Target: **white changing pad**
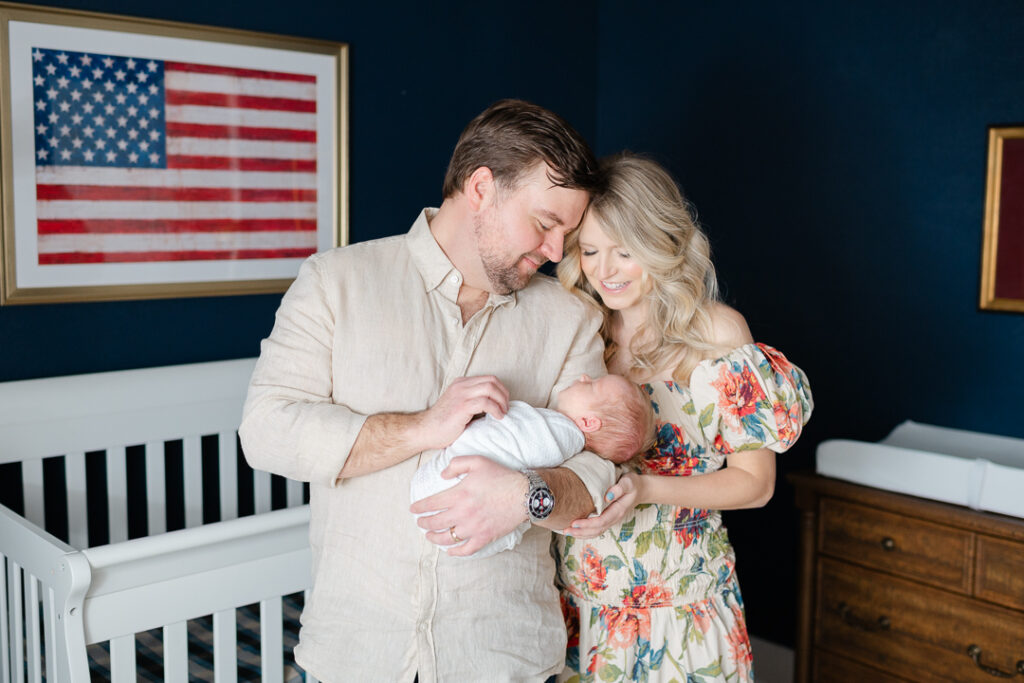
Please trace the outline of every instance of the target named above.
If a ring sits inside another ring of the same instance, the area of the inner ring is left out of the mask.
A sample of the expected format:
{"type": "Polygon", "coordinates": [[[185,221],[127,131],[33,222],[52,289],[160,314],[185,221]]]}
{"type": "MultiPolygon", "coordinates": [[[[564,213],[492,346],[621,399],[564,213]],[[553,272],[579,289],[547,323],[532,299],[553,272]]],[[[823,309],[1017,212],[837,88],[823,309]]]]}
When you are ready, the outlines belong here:
{"type": "Polygon", "coordinates": [[[906,421],[897,426],[886,438],[877,443],[835,439],[822,442],[816,451],[816,471],[820,474],[874,487],[1024,518],[1024,439],[1014,438],[940,427],[906,421]]]}

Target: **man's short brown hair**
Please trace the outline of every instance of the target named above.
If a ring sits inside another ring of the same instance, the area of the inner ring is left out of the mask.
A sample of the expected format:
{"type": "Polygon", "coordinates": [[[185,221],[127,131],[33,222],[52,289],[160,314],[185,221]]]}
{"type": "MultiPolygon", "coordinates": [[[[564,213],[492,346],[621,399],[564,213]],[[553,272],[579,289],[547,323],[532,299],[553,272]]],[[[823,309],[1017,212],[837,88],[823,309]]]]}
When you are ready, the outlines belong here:
{"type": "Polygon", "coordinates": [[[477,168],[486,167],[490,169],[499,189],[507,192],[515,189],[520,178],[541,161],[549,166],[549,178],[555,186],[582,190],[594,195],[603,188],[598,164],[589,146],[579,133],[558,115],[542,107],[522,100],[504,99],[493,104],[471,121],[460,135],[447,170],[443,187],[443,197],[448,198],[463,190],[464,183],[477,168]]]}

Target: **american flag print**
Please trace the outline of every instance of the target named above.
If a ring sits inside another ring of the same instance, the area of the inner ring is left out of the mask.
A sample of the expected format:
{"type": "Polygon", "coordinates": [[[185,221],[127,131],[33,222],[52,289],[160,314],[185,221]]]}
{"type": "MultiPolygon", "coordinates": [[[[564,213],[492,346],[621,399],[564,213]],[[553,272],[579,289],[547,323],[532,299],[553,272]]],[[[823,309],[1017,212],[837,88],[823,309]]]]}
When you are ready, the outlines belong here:
{"type": "Polygon", "coordinates": [[[317,183],[316,76],[34,47],[32,51],[38,265],[303,258],[317,251],[317,183]]]}

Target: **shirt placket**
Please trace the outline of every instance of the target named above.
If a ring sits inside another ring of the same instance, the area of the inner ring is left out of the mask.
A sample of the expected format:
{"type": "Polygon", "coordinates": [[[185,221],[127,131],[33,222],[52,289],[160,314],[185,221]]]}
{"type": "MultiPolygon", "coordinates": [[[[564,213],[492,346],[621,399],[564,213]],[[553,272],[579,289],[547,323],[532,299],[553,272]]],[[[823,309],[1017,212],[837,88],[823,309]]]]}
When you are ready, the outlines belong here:
{"type": "MultiPolygon", "coordinates": [[[[436,665],[436,653],[433,623],[436,612],[438,596],[437,563],[441,551],[439,546],[427,542],[419,558],[419,602],[417,606],[416,634],[419,654],[418,671],[420,680],[427,681],[438,680],[436,665]]],[[[441,394],[458,378],[465,376],[494,307],[490,301],[463,326],[461,319],[461,312],[457,304],[444,297],[441,303],[445,320],[445,333],[450,343],[447,347],[453,350],[446,365],[441,394]]],[[[451,283],[457,287],[460,283],[458,279],[452,279],[451,283]]]]}

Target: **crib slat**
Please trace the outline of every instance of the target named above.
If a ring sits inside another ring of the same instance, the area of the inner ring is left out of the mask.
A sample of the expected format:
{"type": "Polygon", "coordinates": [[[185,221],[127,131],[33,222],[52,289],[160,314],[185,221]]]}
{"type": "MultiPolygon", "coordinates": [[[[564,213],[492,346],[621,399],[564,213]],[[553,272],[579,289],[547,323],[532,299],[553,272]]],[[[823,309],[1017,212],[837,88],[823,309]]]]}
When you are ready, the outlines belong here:
{"type": "Polygon", "coordinates": [[[36,577],[26,573],[24,584],[24,591],[26,623],[26,634],[27,680],[31,683],[41,683],[41,659],[42,655],[40,635],[39,608],[39,583],[36,577]]]}
{"type": "Polygon", "coordinates": [[[283,683],[283,627],[282,604],[280,597],[260,601],[260,631],[261,637],[260,654],[262,678],[262,683],[283,683]]]}
{"type": "Polygon", "coordinates": [[[111,683],[136,683],[136,651],[134,634],[114,638],[110,640],[110,661],[111,683]]]}
{"type": "Polygon", "coordinates": [[[164,449],[164,442],[146,443],[145,450],[147,510],[148,526],[148,536],[166,532],[166,495],[164,449]]]}
{"type": "Polygon", "coordinates": [[[47,654],[46,659],[46,681],[57,681],[57,662],[55,637],[56,607],[53,588],[46,590],[44,596],[44,622],[44,649],[47,654]]]}
{"type": "Polygon", "coordinates": [[[12,649],[11,658],[12,674],[10,680],[14,683],[24,683],[24,634],[22,580],[21,566],[14,562],[8,562],[8,595],[10,600],[9,627],[12,636],[11,641],[12,649]]]}
{"type": "MultiPolygon", "coordinates": [[[[306,672],[305,677],[305,683],[319,683],[319,680],[310,673],[306,672]]],[[[303,592],[303,606],[307,605],[309,604],[310,594],[312,592],[308,589],[303,592]]]]}
{"type": "Polygon", "coordinates": [[[9,630],[8,618],[9,614],[7,580],[10,569],[10,561],[5,555],[1,554],[2,562],[0,566],[0,681],[10,681],[11,668],[9,630]]]}
{"type": "Polygon", "coordinates": [[[187,622],[179,622],[163,627],[164,680],[168,683],[188,683],[188,677],[187,622]]]}
{"type": "Polygon", "coordinates": [[[238,480],[237,459],[237,448],[236,435],[234,431],[220,433],[218,438],[219,464],[220,510],[220,520],[234,519],[238,517],[238,499],[237,484],[238,480]]]}
{"type": "Polygon", "coordinates": [[[234,609],[215,612],[213,616],[213,650],[214,680],[218,683],[237,683],[237,637],[236,614],[234,609]]]}
{"type": "Polygon", "coordinates": [[[304,489],[303,482],[290,479],[286,479],[286,503],[287,507],[296,507],[303,504],[303,497],[304,489]]]}
{"type": "Polygon", "coordinates": [[[254,474],[254,506],[256,515],[271,511],[271,473],[255,469],[254,474]]]}
{"type": "Polygon", "coordinates": [[[83,549],[88,547],[88,524],[86,490],[86,470],[84,453],[73,453],[65,456],[65,472],[67,487],[67,504],[69,539],[69,544],[74,548],[83,549]]]}
{"type": "Polygon", "coordinates": [[[109,542],[114,543],[128,540],[126,449],[122,447],[106,449],[106,467],[108,500],[109,542]]]}
{"type": "Polygon", "coordinates": [[[185,502],[185,526],[189,528],[202,525],[203,521],[203,508],[202,504],[203,494],[201,441],[199,436],[193,436],[183,439],[184,494],[185,502]]]}
{"type": "Polygon", "coordinates": [[[25,517],[31,522],[41,528],[45,528],[43,477],[43,466],[41,458],[22,461],[23,498],[25,506],[25,517]]]}

